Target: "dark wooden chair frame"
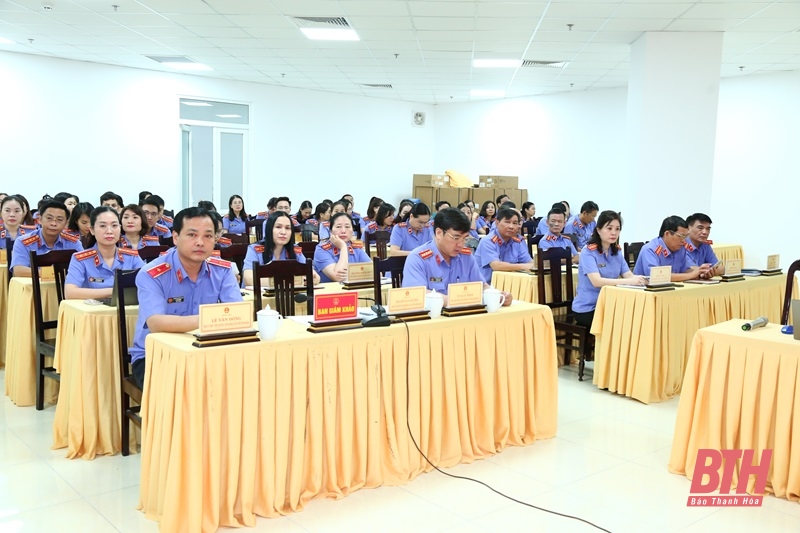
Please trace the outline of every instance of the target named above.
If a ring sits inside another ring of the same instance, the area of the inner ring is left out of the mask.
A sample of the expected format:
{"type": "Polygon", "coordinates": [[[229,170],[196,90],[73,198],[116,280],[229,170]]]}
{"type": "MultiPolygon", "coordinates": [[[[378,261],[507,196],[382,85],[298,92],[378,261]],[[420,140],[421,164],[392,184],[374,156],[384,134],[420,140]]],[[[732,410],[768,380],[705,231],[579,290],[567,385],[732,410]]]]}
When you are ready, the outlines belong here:
{"type": "Polygon", "coordinates": [[[134,423],[141,428],[140,408],[142,400],[142,390],[138,386],[131,372],[130,367],[131,360],[129,350],[128,335],[126,318],[124,289],[136,287],[136,279],[139,269],[134,270],[116,270],[115,275],[115,285],[117,289],[117,295],[116,306],[118,329],[119,375],[120,380],[121,406],[120,418],[121,422],[121,452],[124,457],[130,454],[130,422],[134,423]],[[131,399],[138,404],[131,407],[131,399]]]}
{"type": "Polygon", "coordinates": [[[273,284],[275,291],[276,311],[284,317],[295,315],[295,276],[305,276],[306,280],[307,314],[313,315],[313,276],[311,263],[303,264],[293,260],[273,261],[265,265],[260,265],[257,261],[253,261],[254,312],[257,313],[262,307],[262,297],[261,278],[273,278],[273,284]]]}
{"type": "Polygon", "coordinates": [[[407,256],[392,256],[382,260],[378,257],[373,258],[373,267],[374,275],[373,281],[374,293],[374,298],[377,305],[383,305],[382,296],[382,287],[381,280],[387,272],[391,274],[392,284],[392,288],[398,288],[402,286],[403,274],[403,270],[407,256]]]}

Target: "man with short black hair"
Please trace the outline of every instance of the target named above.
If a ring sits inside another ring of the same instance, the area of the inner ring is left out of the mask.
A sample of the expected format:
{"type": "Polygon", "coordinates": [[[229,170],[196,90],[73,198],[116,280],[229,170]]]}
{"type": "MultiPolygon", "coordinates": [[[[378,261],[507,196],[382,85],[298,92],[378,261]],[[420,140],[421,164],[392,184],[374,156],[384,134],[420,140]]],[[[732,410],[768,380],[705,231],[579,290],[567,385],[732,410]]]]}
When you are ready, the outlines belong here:
{"type": "Polygon", "coordinates": [[[659,232],[659,237],[650,241],[642,248],[635,264],[633,274],[649,276],[651,268],[655,266],[670,266],[672,272],[671,281],[678,282],[708,276],[708,268],[693,267],[688,258],[684,244],[689,235],[687,224],[681,217],[673,215],[664,219],[659,232]]]}
{"type": "Polygon", "coordinates": [[[106,191],[100,198],[100,205],[110,207],[119,213],[121,213],[123,207],[120,196],[115,193],[111,191],[106,191]]]}
{"type": "Polygon", "coordinates": [[[15,277],[31,277],[31,271],[30,252],[35,251],[38,256],[56,250],[70,250],[83,251],[80,236],[63,231],[69,218],[69,211],[63,203],[52,200],[46,200],[40,207],[40,219],[41,227],[24,236],[18,237],[14,242],[11,262],[9,269],[15,277]]]}
{"type": "Polygon", "coordinates": [[[503,204],[510,201],[510,199],[508,195],[502,194],[496,198],[496,202],[495,203],[498,210],[501,208],[502,204],[503,204]]]}
{"type": "MultiPolygon", "coordinates": [[[[537,226],[536,231],[536,235],[543,235],[547,233],[549,228],[547,221],[548,217],[542,217],[537,226]]],[[[551,211],[556,210],[561,211],[562,215],[566,213],[566,209],[563,203],[559,202],[555,202],[551,207],[551,211]]]]}
{"type": "Polygon", "coordinates": [[[145,221],[148,227],[148,231],[147,236],[152,237],[168,237],[170,234],[170,229],[158,222],[162,214],[164,203],[162,199],[156,195],[150,195],[141,202],[140,206],[145,216],[145,221]]]}
{"type": "Polygon", "coordinates": [[[708,269],[708,273],[703,277],[712,277],[715,275],[720,275],[724,273],[724,265],[714,268],[719,261],[712,248],[712,242],[708,239],[711,229],[712,221],[709,216],[703,213],[694,213],[686,219],[689,235],[684,245],[691,265],[697,267],[708,269]]]}
{"type": "Polygon", "coordinates": [[[520,216],[517,211],[504,206],[498,212],[495,223],[488,235],[479,242],[475,255],[476,260],[486,282],[491,283],[493,270],[505,272],[527,270],[532,270],[535,266],[533,262],[527,245],[527,241],[518,235],[520,226],[520,216]]]}
{"type": "Polygon", "coordinates": [[[133,344],[130,350],[133,373],[139,386],[143,388],[145,373],[145,338],[151,332],[170,332],[183,333],[199,328],[199,306],[204,304],[243,301],[235,278],[231,273],[231,263],[211,256],[214,249],[216,228],[216,222],[208,211],[197,206],[181,210],[175,217],[172,234],[175,246],[164,255],[156,259],[141,269],[136,278],[138,290],[139,311],[133,344]]]}
{"type": "Polygon", "coordinates": [[[564,225],[565,214],[563,210],[555,207],[548,212],[546,219],[548,230],[539,242],[538,248],[543,251],[548,249],[557,247],[570,249],[572,253],[572,263],[579,263],[579,257],[578,253],[569,237],[565,237],[562,233],[564,225]]]}
{"type": "Polygon", "coordinates": [[[599,209],[598,205],[592,201],[587,201],[582,205],[580,214],[572,215],[566,223],[563,233],[568,235],[575,234],[577,238],[577,250],[580,251],[589,241],[596,226],[596,220],[599,209]]]}

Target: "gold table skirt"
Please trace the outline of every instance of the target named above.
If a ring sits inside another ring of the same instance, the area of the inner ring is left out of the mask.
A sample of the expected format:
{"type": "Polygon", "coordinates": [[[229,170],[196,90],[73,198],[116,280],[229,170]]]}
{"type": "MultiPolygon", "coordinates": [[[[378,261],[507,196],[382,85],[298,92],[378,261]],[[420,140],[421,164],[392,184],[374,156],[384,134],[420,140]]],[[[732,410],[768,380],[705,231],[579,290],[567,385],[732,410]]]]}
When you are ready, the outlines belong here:
{"type": "MultiPolygon", "coordinates": [[[[5,393],[17,406],[28,406],[35,405],[36,379],[36,362],[35,346],[36,338],[34,318],[32,279],[13,277],[9,286],[7,307],[9,311],[6,322],[6,336],[5,340],[6,350],[5,393]]],[[[44,321],[57,317],[57,299],[55,282],[42,282],[44,321]]],[[[46,377],[44,399],[46,404],[56,403],[58,397],[59,383],[46,377]]],[[[53,338],[56,333],[51,331],[53,338]]]]}
{"type": "Polygon", "coordinates": [[[220,526],[254,526],[255,516],[274,517],[301,510],[314,497],[341,498],[360,488],[403,484],[431,468],[412,445],[407,426],[408,421],[418,444],[433,463],[445,467],[493,455],[509,445],[521,446],[555,436],[557,413],[557,372],[552,314],[547,307],[522,303],[492,314],[409,323],[410,347],[405,326],[311,334],[293,320],[285,320],[275,341],[201,349],[192,348],[190,335],[152,334],[147,337],[147,367],[143,403],[143,430],[140,508],[165,531],[213,532],[220,526]],[[406,371],[408,349],[410,353],[410,371],[406,371]]]}
{"type": "MultiPolygon", "coordinates": [[[[492,286],[499,290],[509,292],[515,300],[520,300],[533,303],[545,303],[539,301],[538,285],[538,275],[531,274],[524,272],[506,272],[494,271],[492,277],[492,286]]],[[[545,295],[548,300],[552,298],[552,291],[550,285],[549,279],[547,279],[545,285],[545,295]]],[[[577,266],[573,268],[573,293],[577,288],[578,275],[577,266]]],[[[566,290],[565,277],[562,277],[562,294],[566,295],[566,290]]]]}
{"type": "MultiPolygon", "coordinates": [[[[694,338],[681,394],[669,466],[670,471],[693,478],[698,449],[754,449],[754,462],[759,463],[763,449],[773,449],[766,491],[795,502],[800,500],[800,366],[800,344],[790,335],[781,334],[779,325],[773,324],[748,332],[741,331],[742,320],[734,320],[699,330],[694,338]]],[[[734,490],[738,482],[739,465],[734,468],[732,483],[734,490]]],[[[749,477],[748,492],[754,491],[755,478],[749,477]]]]}
{"type": "Polygon", "coordinates": [[[744,281],[711,285],[686,284],[672,291],[656,293],[641,290],[615,287],[603,287],[600,294],[591,331],[596,337],[594,372],[593,382],[600,388],[626,395],[645,403],[664,401],[680,393],[686,361],[694,333],[704,327],[736,318],[750,319],[765,315],[772,322],[779,322],[787,275],[768,277],[747,277],[744,281]]]}
{"type": "Polygon", "coordinates": [[[744,260],[744,254],[742,245],[730,244],[711,244],[712,248],[719,261],[726,261],[730,259],[740,259],[744,260]]]}
{"type": "MultiPolygon", "coordinates": [[[[80,300],[70,300],[61,302],[54,365],[61,375],[60,393],[53,423],[53,449],[67,448],[66,458],[81,457],[90,461],[97,455],[113,455],[121,450],[120,387],[118,331],[116,308],[103,305],[89,305],[80,300]]],[[[131,306],[126,311],[129,344],[132,344],[139,307],[131,306]]],[[[135,431],[131,431],[131,451],[136,452],[135,431]]]]}

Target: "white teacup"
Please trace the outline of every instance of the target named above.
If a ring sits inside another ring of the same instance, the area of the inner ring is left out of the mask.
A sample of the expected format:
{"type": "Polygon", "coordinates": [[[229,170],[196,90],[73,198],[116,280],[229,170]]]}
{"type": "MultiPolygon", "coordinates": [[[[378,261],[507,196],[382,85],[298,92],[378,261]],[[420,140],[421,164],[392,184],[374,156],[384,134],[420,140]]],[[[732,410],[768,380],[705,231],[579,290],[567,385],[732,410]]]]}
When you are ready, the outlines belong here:
{"type": "Polygon", "coordinates": [[[483,302],[486,307],[488,312],[492,313],[497,311],[504,304],[505,300],[505,296],[500,290],[491,288],[493,289],[487,289],[483,291],[483,302]]]}
{"type": "Polygon", "coordinates": [[[435,292],[431,292],[426,295],[425,302],[425,309],[429,311],[431,318],[436,318],[440,316],[442,312],[444,300],[443,295],[439,293],[435,292]]]}
{"type": "Polygon", "coordinates": [[[263,309],[257,312],[257,321],[261,340],[269,340],[274,339],[282,322],[283,318],[277,311],[269,309],[263,309]]]}

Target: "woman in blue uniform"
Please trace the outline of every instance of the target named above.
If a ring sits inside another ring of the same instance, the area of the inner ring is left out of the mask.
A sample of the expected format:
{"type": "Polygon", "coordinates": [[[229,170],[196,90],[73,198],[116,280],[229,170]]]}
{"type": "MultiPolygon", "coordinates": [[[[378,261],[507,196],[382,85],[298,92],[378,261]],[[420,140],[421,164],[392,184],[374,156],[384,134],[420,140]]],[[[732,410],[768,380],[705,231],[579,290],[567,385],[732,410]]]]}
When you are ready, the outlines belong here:
{"type": "Polygon", "coordinates": [[[375,221],[367,226],[366,233],[374,233],[377,231],[384,231],[391,232],[393,227],[396,210],[394,206],[388,203],[383,203],[378,209],[375,221]]]}
{"type": "Polygon", "coordinates": [[[361,243],[352,243],[353,229],[352,219],[345,213],[338,213],[331,217],[331,235],[329,240],[320,242],[315,251],[313,263],[314,270],[319,273],[322,282],[337,281],[346,281],[348,265],[352,263],[370,262],[371,260],[365,252],[361,243]]]}
{"type": "Polygon", "coordinates": [[[113,288],[115,271],[119,269],[130,270],[139,268],[145,264],[136,250],[117,248],[121,232],[120,218],[116,210],[107,206],[101,206],[92,211],[90,217],[90,248],[74,254],[71,259],[65,284],[65,297],[69,299],[106,298],[111,297],[113,288]]]}
{"type": "Polygon", "coordinates": [[[146,246],[156,246],[160,245],[158,237],[154,237],[148,236],[148,227],[144,221],[145,219],[143,211],[140,206],[134,204],[130,204],[123,209],[121,213],[122,233],[119,244],[120,247],[136,250],[140,249],[146,246]]]}
{"type": "Polygon", "coordinates": [[[496,204],[492,201],[487,201],[483,203],[479,215],[476,221],[476,230],[478,234],[484,235],[488,234],[494,221],[496,213],[496,204]]]}
{"type": "MultiPolygon", "coordinates": [[[[243,281],[245,286],[253,286],[253,265],[256,261],[260,266],[275,260],[294,260],[302,264],[306,264],[306,259],[299,246],[295,246],[293,222],[288,214],[279,210],[269,215],[266,224],[266,229],[263,241],[248,246],[243,268],[243,281]]],[[[319,283],[319,277],[314,271],[314,284],[319,283]]]]}
{"type": "Polygon", "coordinates": [[[2,223],[0,223],[0,249],[5,249],[8,240],[13,247],[13,241],[18,237],[29,233],[36,230],[36,226],[32,225],[28,226],[23,224],[25,216],[23,200],[17,195],[5,196],[0,204],[0,217],[2,217],[2,223]]]}
{"type": "Polygon", "coordinates": [[[242,235],[246,233],[246,222],[248,218],[245,210],[243,198],[238,195],[232,195],[229,200],[229,212],[223,218],[223,225],[225,232],[242,235]]]}
{"type": "Polygon", "coordinates": [[[393,227],[390,239],[390,256],[407,256],[414,249],[428,241],[432,238],[432,232],[429,224],[431,216],[429,207],[425,204],[421,202],[412,207],[411,211],[407,215],[406,219],[393,227]]]}

